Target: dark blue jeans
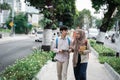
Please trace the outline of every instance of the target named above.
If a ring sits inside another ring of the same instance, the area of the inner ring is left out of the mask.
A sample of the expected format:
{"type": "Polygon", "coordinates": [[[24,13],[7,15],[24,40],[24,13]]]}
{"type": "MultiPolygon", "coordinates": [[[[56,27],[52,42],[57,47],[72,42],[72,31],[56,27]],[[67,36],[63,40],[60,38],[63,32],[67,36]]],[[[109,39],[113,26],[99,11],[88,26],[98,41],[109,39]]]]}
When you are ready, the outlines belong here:
{"type": "Polygon", "coordinates": [[[74,67],[74,75],[76,80],[86,80],[87,78],[86,77],[87,65],[89,63],[79,63],[79,65],[78,63],[76,67],[74,67]]]}

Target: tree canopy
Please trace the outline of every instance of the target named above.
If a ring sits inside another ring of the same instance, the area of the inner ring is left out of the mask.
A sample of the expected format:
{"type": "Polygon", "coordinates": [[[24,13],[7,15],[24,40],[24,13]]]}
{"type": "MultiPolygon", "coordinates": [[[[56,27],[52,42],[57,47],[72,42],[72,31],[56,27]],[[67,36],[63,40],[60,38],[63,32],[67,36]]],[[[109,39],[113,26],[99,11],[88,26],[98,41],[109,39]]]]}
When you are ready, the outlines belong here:
{"type": "Polygon", "coordinates": [[[78,12],[78,14],[75,19],[75,24],[76,28],[78,26],[80,26],[81,28],[84,27],[84,25],[88,25],[86,27],[88,28],[92,26],[92,19],[91,12],[89,10],[83,9],[83,10],[78,12]],[[86,21],[86,19],[87,19],[87,20],[86,21]]]}
{"type": "MultiPolygon", "coordinates": [[[[20,13],[16,15],[15,14],[14,21],[15,33],[26,33],[26,34],[32,29],[32,25],[30,23],[29,25],[27,21],[29,20],[28,19],[27,15],[23,13],[20,13]]],[[[9,25],[11,21],[9,18],[8,21],[6,23],[9,29],[13,28],[9,26],[11,25],[9,25]]]]}
{"type": "Polygon", "coordinates": [[[104,9],[105,12],[104,17],[102,21],[102,24],[100,28],[100,31],[105,32],[109,29],[112,19],[113,15],[114,15],[114,11],[119,7],[120,7],[120,0],[91,0],[92,2],[92,6],[95,10],[96,8],[96,11],[99,11],[100,9],[104,9]],[[103,7],[107,6],[106,7],[106,8],[103,7]]]}
{"type": "Polygon", "coordinates": [[[46,20],[46,17],[48,22],[45,27],[47,28],[51,28],[52,25],[55,24],[58,26],[59,25],[59,21],[63,22],[63,24],[69,26],[73,25],[72,21],[73,21],[74,16],[75,12],[75,0],[24,0],[29,3],[28,4],[31,6],[37,7],[35,8],[39,9],[40,13],[43,13],[44,15],[45,20],[46,20]]]}
{"type": "Polygon", "coordinates": [[[7,10],[11,9],[10,5],[7,3],[2,3],[4,4],[0,4],[0,9],[3,10],[7,10]]]}

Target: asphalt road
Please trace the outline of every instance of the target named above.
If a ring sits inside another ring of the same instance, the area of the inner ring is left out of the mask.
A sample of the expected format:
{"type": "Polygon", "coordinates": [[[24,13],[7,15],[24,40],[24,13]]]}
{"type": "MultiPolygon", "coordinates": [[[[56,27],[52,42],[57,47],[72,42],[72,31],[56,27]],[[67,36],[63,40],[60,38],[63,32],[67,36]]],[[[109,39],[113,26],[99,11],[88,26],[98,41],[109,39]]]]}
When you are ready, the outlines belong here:
{"type": "Polygon", "coordinates": [[[105,46],[109,47],[110,48],[111,48],[117,52],[119,52],[120,50],[120,43],[117,39],[115,43],[112,43],[111,40],[107,39],[109,40],[105,39],[105,43],[104,41],[105,46]]]}
{"type": "Polygon", "coordinates": [[[33,38],[28,38],[30,39],[21,40],[13,41],[6,43],[0,44],[0,71],[1,73],[4,69],[5,71],[5,69],[8,65],[12,65],[17,59],[20,59],[29,55],[32,54],[32,49],[33,47],[37,47],[41,45],[41,43],[39,42],[35,42],[33,38]]]}

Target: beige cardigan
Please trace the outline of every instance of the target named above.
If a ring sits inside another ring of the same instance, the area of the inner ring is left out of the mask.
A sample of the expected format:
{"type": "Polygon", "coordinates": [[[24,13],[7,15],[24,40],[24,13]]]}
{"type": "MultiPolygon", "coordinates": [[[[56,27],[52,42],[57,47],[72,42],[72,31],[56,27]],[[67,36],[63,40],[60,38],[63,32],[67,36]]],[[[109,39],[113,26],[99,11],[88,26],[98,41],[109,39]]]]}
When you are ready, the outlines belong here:
{"type": "Polygon", "coordinates": [[[88,40],[87,45],[87,50],[84,51],[82,55],[81,53],[81,63],[84,63],[88,62],[89,58],[89,53],[91,52],[90,48],[90,44],[88,40]]]}
{"type": "MultiPolygon", "coordinates": [[[[90,47],[89,40],[87,43],[87,50],[83,50],[85,51],[81,54],[81,63],[85,63],[88,62],[89,58],[89,53],[91,52],[90,47]]],[[[78,62],[76,64],[75,57],[76,56],[78,55],[74,53],[73,56],[73,66],[75,67],[78,62]]]]}

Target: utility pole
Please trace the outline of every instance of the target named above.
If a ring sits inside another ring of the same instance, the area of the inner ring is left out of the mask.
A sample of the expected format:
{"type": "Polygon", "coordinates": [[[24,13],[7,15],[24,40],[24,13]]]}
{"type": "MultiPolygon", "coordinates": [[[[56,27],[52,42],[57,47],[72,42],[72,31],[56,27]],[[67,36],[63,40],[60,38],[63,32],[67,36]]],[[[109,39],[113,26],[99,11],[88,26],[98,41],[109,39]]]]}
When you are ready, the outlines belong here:
{"type": "Polygon", "coordinates": [[[14,19],[14,1],[16,0],[13,0],[12,5],[12,20],[13,26],[10,27],[12,27],[11,30],[11,35],[14,36],[15,36],[15,32],[14,19]]]}

